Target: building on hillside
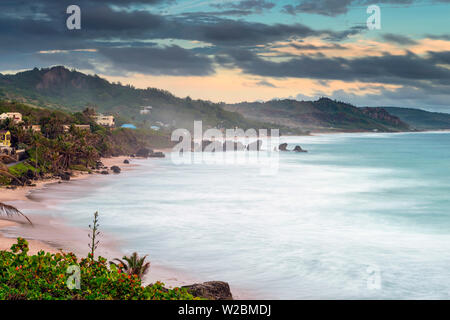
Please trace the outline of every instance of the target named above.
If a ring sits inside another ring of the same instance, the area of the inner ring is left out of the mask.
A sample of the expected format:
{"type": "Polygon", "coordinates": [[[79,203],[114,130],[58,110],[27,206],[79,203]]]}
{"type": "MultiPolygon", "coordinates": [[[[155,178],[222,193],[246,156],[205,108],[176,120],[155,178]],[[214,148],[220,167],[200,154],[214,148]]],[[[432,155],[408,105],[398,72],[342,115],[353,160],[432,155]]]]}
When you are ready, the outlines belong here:
{"type": "Polygon", "coordinates": [[[11,135],[10,131],[6,130],[0,130],[0,147],[4,148],[5,147],[10,148],[11,146],[11,135]]]}
{"type": "MultiPolygon", "coordinates": [[[[74,127],[80,130],[83,130],[90,131],[90,125],[84,125],[74,124],[74,127]]],[[[68,132],[70,129],[71,125],[63,125],[63,128],[64,132],[68,132]]]]}
{"type": "Polygon", "coordinates": [[[26,125],[22,127],[25,130],[32,130],[34,132],[41,132],[41,126],[39,125],[30,125],[26,126],[26,125]]]}
{"type": "Polygon", "coordinates": [[[17,124],[22,122],[22,114],[17,112],[6,112],[8,113],[4,113],[0,114],[0,120],[2,121],[8,119],[8,118],[12,120],[14,124],[17,124]]]}
{"type": "Polygon", "coordinates": [[[99,114],[94,116],[94,119],[97,124],[108,127],[114,127],[115,125],[115,121],[114,116],[110,115],[107,115],[99,114]]]}
{"type": "Polygon", "coordinates": [[[145,115],[150,114],[150,113],[152,109],[152,107],[150,106],[142,106],[140,112],[141,115],[145,115]]]}

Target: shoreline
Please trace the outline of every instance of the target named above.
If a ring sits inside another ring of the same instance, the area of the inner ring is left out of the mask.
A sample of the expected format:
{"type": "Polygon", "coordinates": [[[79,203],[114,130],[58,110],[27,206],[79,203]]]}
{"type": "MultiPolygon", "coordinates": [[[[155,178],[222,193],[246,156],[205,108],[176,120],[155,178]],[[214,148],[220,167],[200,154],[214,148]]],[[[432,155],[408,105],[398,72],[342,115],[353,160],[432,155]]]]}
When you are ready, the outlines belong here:
{"type": "MultiPolygon", "coordinates": [[[[21,218],[0,216],[0,250],[9,250],[11,245],[15,243],[17,237],[22,237],[28,241],[30,249],[29,254],[35,254],[41,250],[52,253],[65,252],[73,252],[79,257],[87,256],[89,250],[87,246],[87,235],[90,231],[87,227],[90,221],[86,221],[86,228],[74,227],[59,217],[55,217],[45,213],[54,201],[61,201],[53,198],[51,189],[44,201],[33,198],[33,193],[37,191],[42,193],[45,188],[53,188],[57,185],[75,186],[85,179],[99,177],[109,177],[97,173],[91,174],[79,172],[67,182],[59,179],[52,179],[36,181],[36,187],[27,186],[11,189],[1,188],[0,201],[16,206],[21,210],[31,209],[40,212],[29,217],[33,223],[32,227],[21,218]]],[[[169,266],[153,263],[150,259],[151,265],[150,271],[143,280],[141,284],[146,285],[159,281],[164,283],[167,288],[179,287],[209,281],[195,277],[195,273],[187,274],[169,266]]],[[[96,255],[104,257],[109,261],[115,258],[122,258],[126,250],[121,245],[111,234],[102,232],[101,244],[96,251],[96,255]]],[[[109,158],[101,158],[102,163],[109,168],[115,165],[119,166],[122,171],[118,176],[136,168],[139,164],[133,162],[134,158],[121,156],[109,158]],[[126,159],[130,160],[129,164],[122,163],[126,159]]],[[[234,299],[246,299],[252,296],[243,290],[232,290],[234,299]]],[[[165,153],[172,150],[162,149],[165,153]]],[[[116,175],[110,172],[109,176],[116,175]]]]}

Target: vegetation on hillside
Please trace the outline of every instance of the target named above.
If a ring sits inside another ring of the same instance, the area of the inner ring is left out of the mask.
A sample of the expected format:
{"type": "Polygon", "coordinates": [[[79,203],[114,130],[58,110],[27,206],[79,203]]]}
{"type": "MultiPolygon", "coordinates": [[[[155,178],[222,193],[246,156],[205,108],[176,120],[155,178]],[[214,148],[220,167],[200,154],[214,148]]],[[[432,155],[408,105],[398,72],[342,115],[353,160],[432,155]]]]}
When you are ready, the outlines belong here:
{"type": "Polygon", "coordinates": [[[325,98],[322,98],[316,101],[276,100],[265,102],[255,102],[251,103],[247,102],[230,105],[224,105],[224,108],[230,111],[238,112],[250,119],[257,121],[269,121],[292,128],[301,127],[307,130],[322,131],[371,131],[375,130],[384,132],[409,130],[409,126],[397,117],[391,115],[381,108],[377,110],[373,109],[366,110],[346,103],[325,98]]]}
{"type": "Polygon", "coordinates": [[[19,103],[0,101],[0,112],[22,112],[24,124],[15,124],[8,119],[0,123],[0,129],[8,129],[12,135],[12,146],[18,149],[25,149],[28,157],[25,161],[16,165],[9,167],[8,171],[13,177],[4,174],[0,182],[4,184],[11,182],[16,183],[18,178],[21,182],[36,177],[41,178],[50,175],[59,175],[71,170],[80,170],[89,171],[93,169],[100,157],[104,157],[133,154],[143,147],[153,148],[170,146],[169,137],[163,133],[148,129],[135,130],[120,128],[111,130],[96,124],[91,118],[92,110],[88,109],[72,114],[64,112],[33,108],[19,103]],[[37,124],[41,125],[41,132],[34,132],[30,129],[25,129],[23,125],[37,124]],[[83,130],[75,127],[74,124],[90,124],[90,130],[83,130]],[[64,125],[70,125],[69,131],[64,131],[64,125]]]}
{"type": "Polygon", "coordinates": [[[446,113],[433,112],[417,109],[410,108],[390,107],[384,107],[389,113],[398,117],[409,124],[413,129],[420,130],[429,130],[450,129],[450,114],[446,113]]]}
{"type": "Polygon", "coordinates": [[[252,128],[271,128],[270,125],[246,119],[240,114],[224,110],[220,104],[202,100],[194,100],[189,97],[179,98],[167,91],[154,88],[138,89],[130,85],[123,85],[119,83],[111,83],[95,75],[88,75],[59,66],[50,68],[35,69],[11,75],[0,76],[0,98],[14,100],[28,103],[40,107],[58,109],[71,112],[79,112],[87,106],[95,107],[96,111],[112,113],[117,117],[117,126],[127,122],[135,123],[138,127],[146,128],[159,121],[171,127],[193,129],[193,120],[202,120],[205,127],[232,128],[237,127],[245,129],[252,128]],[[151,115],[141,115],[140,111],[142,106],[152,106],[151,115]]]}

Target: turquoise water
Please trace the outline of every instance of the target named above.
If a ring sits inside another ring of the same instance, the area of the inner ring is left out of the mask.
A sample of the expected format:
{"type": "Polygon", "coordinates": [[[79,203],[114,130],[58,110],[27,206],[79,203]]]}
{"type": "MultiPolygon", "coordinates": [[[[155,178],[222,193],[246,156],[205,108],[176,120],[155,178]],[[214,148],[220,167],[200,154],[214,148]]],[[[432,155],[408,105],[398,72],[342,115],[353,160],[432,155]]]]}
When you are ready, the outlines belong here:
{"type": "Polygon", "coordinates": [[[206,164],[174,165],[169,158],[161,160],[136,160],[141,166],[118,177],[99,177],[86,183],[95,188],[87,188],[81,199],[70,200],[67,192],[59,195],[66,200],[56,205],[52,214],[63,215],[74,225],[86,226],[95,210],[100,210],[102,228],[124,242],[124,251],[149,252],[152,262],[172,267],[205,280],[222,280],[252,293],[254,297],[296,299],[414,298],[448,299],[450,294],[450,133],[419,133],[389,134],[343,134],[282,138],[292,147],[297,144],[310,151],[306,154],[280,153],[278,174],[271,176],[261,175],[259,169],[252,165],[206,164]]]}

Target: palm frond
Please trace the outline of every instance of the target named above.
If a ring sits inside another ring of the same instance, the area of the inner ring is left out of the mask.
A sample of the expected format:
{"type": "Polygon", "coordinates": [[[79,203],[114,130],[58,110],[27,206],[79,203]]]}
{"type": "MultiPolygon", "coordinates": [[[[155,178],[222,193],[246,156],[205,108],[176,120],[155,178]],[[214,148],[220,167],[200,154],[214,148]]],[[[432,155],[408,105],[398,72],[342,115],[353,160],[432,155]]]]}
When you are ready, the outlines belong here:
{"type": "Polygon", "coordinates": [[[0,212],[5,214],[5,215],[9,217],[14,215],[18,215],[24,217],[32,226],[32,223],[30,219],[18,209],[13,206],[0,202],[0,212]]]}

